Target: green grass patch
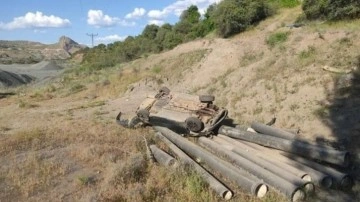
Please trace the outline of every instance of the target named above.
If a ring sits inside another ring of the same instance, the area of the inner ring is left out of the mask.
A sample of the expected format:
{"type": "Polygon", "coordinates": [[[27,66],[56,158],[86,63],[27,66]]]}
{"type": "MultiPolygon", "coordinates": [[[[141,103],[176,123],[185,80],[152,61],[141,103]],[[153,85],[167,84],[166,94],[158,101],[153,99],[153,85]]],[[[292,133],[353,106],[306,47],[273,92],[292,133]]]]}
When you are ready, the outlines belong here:
{"type": "Polygon", "coordinates": [[[160,66],[155,66],[152,68],[152,72],[156,74],[159,74],[162,70],[163,68],[160,66]]]}
{"type": "Polygon", "coordinates": [[[80,176],[79,175],[78,180],[81,185],[88,185],[92,183],[93,181],[92,177],[86,176],[80,176]]]}
{"type": "Polygon", "coordinates": [[[293,8],[300,5],[302,1],[300,0],[270,0],[270,3],[276,6],[276,7],[285,8],[293,8]]]}
{"type": "Polygon", "coordinates": [[[288,35],[289,37],[290,32],[278,32],[271,34],[266,40],[267,46],[268,44],[270,48],[274,48],[275,46],[280,45],[284,43],[288,40],[288,35]]]}
{"type": "Polygon", "coordinates": [[[299,54],[299,58],[302,59],[306,59],[311,57],[315,55],[316,53],[316,48],[313,46],[308,46],[308,48],[307,49],[300,52],[299,54]]]}

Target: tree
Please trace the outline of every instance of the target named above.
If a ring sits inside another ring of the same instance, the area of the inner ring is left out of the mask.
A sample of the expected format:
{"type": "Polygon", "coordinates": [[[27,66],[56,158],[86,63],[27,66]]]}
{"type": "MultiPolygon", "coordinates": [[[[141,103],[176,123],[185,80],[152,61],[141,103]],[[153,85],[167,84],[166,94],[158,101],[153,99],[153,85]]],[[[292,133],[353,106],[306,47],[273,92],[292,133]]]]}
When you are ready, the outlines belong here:
{"type": "Polygon", "coordinates": [[[272,14],[269,6],[264,0],[224,0],[219,3],[214,13],[215,25],[219,35],[223,37],[228,37],[234,34],[244,31],[247,27],[264,19],[268,16],[272,14]]]}
{"type": "Polygon", "coordinates": [[[142,36],[148,39],[152,39],[151,40],[155,39],[156,36],[159,29],[159,26],[152,24],[151,25],[147,25],[144,29],[141,35],[142,36]]]}
{"type": "Polygon", "coordinates": [[[179,33],[185,35],[191,32],[193,25],[187,21],[181,21],[177,23],[176,23],[174,27],[174,31],[177,33],[179,33]]]}
{"type": "Polygon", "coordinates": [[[159,29],[155,38],[155,44],[156,42],[159,46],[159,51],[161,51],[165,49],[164,42],[166,35],[170,32],[172,32],[172,26],[170,24],[166,23],[167,24],[162,25],[159,29]]]}
{"type": "Polygon", "coordinates": [[[194,24],[199,23],[200,19],[200,15],[201,16],[198,10],[198,7],[194,5],[191,5],[188,9],[183,11],[180,17],[180,22],[185,22],[185,21],[189,23],[194,24]]]}
{"type": "Polygon", "coordinates": [[[215,30],[215,22],[214,15],[216,8],[217,5],[215,4],[211,4],[207,9],[205,14],[204,15],[204,19],[201,23],[201,29],[204,31],[203,36],[204,36],[208,33],[214,30],[215,30]]]}
{"type": "Polygon", "coordinates": [[[180,44],[181,42],[182,44],[182,38],[180,34],[173,31],[169,32],[167,32],[164,39],[163,43],[163,47],[166,49],[171,49],[180,44]]]}

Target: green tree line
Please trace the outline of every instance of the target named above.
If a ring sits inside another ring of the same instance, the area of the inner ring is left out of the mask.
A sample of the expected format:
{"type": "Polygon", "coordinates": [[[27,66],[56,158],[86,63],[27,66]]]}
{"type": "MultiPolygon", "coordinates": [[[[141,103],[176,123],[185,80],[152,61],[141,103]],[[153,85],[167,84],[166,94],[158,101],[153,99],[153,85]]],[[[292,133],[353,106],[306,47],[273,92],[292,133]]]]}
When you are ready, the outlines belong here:
{"type": "Polygon", "coordinates": [[[131,61],[137,58],[171,49],[178,45],[198,38],[202,38],[211,33],[215,33],[221,37],[226,38],[239,33],[256,24],[274,13],[277,8],[290,7],[294,7],[302,4],[304,15],[307,20],[321,19],[326,20],[335,20],[352,19],[360,17],[360,0],[224,0],[219,3],[210,5],[202,17],[197,6],[193,5],[189,7],[182,13],[178,22],[173,25],[167,23],[160,26],[152,24],[145,27],[140,35],[127,37],[124,41],[119,41],[106,45],[100,44],[93,48],[88,48],[84,50],[83,64],[86,70],[95,70],[113,66],[116,64],[131,61]]]}
{"type": "Polygon", "coordinates": [[[106,45],[100,44],[92,48],[88,48],[84,50],[84,55],[83,64],[92,70],[100,69],[113,66],[118,63],[127,62],[146,55],[171,49],[178,45],[195,39],[204,37],[210,33],[215,32],[220,36],[226,38],[245,30],[247,28],[271,15],[271,10],[268,1],[264,0],[224,0],[219,3],[210,5],[202,17],[197,6],[193,5],[189,7],[182,13],[178,22],[173,25],[167,23],[160,26],[152,24],[146,26],[140,35],[127,37],[124,41],[119,41],[106,45]]]}

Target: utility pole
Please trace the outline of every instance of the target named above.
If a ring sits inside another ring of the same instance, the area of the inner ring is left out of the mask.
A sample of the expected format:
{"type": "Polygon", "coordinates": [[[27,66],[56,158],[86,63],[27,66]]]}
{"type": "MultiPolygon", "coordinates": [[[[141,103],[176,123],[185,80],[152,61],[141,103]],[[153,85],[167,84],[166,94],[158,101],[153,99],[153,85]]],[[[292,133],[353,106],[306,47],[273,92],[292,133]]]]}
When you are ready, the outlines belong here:
{"type": "Polygon", "coordinates": [[[94,45],[94,37],[99,35],[97,34],[92,34],[94,33],[90,34],[87,33],[87,35],[91,37],[92,41],[92,48],[94,45]]]}

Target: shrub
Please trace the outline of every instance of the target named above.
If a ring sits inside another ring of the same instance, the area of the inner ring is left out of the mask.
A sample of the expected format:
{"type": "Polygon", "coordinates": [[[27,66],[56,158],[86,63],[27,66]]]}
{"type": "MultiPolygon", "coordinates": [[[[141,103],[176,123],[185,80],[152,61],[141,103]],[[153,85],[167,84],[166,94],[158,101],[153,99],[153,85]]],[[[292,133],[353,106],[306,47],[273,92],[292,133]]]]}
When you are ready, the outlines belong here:
{"type": "Polygon", "coordinates": [[[302,7],[307,19],[313,20],[314,19],[318,19],[333,20],[331,21],[337,20],[354,19],[360,17],[360,1],[356,0],[304,0],[302,7]]]}
{"type": "Polygon", "coordinates": [[[328,4],[328,0],[304,0],[302,7],[302,8],[307,19],[322,19],[326,18],[327,8],[328,4]]]}
{"type": "Polygon", "coordinates": [[[224,0],[219,3],[214,13],[213,18],[215,22],[215,26],[220,36],[225,38],[243,31],[251,25],[256,23],[264,19],[271,14],[269,5],[263,0],[224,0]]]}

